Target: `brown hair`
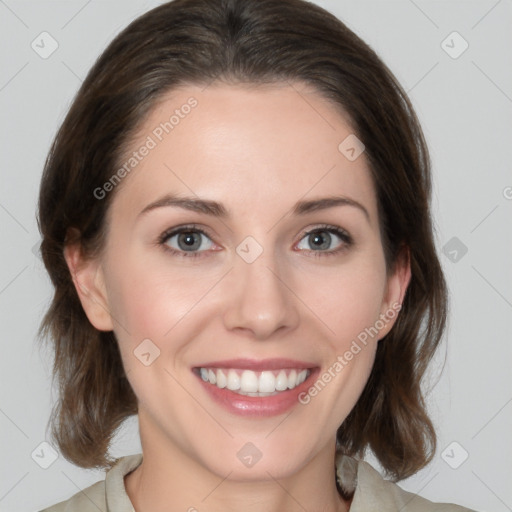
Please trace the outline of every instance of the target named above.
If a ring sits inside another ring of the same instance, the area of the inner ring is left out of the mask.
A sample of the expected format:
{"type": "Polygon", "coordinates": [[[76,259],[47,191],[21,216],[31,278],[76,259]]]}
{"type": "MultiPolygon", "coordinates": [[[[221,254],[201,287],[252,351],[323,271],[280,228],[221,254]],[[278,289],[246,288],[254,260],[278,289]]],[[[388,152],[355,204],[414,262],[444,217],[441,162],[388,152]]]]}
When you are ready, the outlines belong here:
{"type": "Polygon", "coordinates": [[[373,50],[335,17],[319,7],[302,0],[177,0],[157,7],[134,21],[115,38],[90,70],[56,136],[47,159],[40,188],[38,222],[42,236],[41,253],[55,289],[54,299],[40,326],[40,336],[51,338],[55,351],[54,374],[58,379],[60,397],[51,415],[52,434],[65,458],[82,467],[107,467],[113,464],[107,453],[113,435],[126,417],[137,413],[137,400],[125,375],[114,332],[100,332],[91,325],[82,308],[63,255],[70,227],[76,228],[84,255],[92,258],[104,246],[106,213],[115,191],[99,201],[92,192],[112,177],[133,135],[156,102],[171,89],[184,84],[207,84],[215,80],[236,83],[304,82],[314,87],[319,93],[347,114],[358,138],[362,141],[377,193],[383,243],[388,269],[392,267],[404,246],[409,250],[412,276],[400,315],[390,333],[379,343],[373,370],[361,397],[337,432],[338,445],[349,455],[362,456],[369,446],[389,475],[397,480],[410,476],[430,461],[435,451],[435,432],[426,410],[420,382],[439,343],[445,325],[447,301],[445,282],[435,250],[429,206],[431,188],[430,159],[419,122],[403,89],[373,50]]]}

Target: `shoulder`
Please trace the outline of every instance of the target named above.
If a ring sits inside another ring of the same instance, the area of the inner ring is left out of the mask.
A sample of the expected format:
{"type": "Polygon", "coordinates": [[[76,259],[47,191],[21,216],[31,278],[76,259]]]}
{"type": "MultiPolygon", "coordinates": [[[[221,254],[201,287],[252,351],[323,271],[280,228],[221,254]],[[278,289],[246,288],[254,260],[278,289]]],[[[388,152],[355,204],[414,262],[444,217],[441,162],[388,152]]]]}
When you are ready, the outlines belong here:
{"type": "Polygon", "coordinates": [[[115,464],[107,472],[104,480],[97,482],[89,487],[80,491],[67,500],[63,501],[39,512],[132,512],[133,508],[125,489],[124,480],[124,476],[136,468],[142,461],[142,454],[136,454],[123,457],[117,460],[115,464]]]}
{"type": "Polygon", "coordinates": [[[105,481],[100,481],[77,493],[67,500],[58,503],[41,511],[42,512],[106,512],[106,502],[105,481]]]}
{"type": "Polygon", "coordinates": [[[453,504],[445,503],[435,503],[424,498],[418,495],[404,490],[398,485],[390,481],[386,480],[369,464],[365,462],[359,462],[358,479],[358,488],[361,492],[360,495],[361,504],[364,510],[377,510],[377,504],[380,511],[389,510],[400,510],[404,512],[471,512],[470,509],[453,504]]]}
{"type": "Polygon", "coordinates": [[[350,512],[394,512],[398,510],[402,512],[476,512],[469,509],[455,504],[443,503],[435,503],[413,493],[405,491],[398,485],[383,478],[379,472],[366,462],[362,461],[356,461],[344,455],[343,460],[338,459],[337,464],[338,481],[343,475],[346,479],[350,474],[351,468],[356,474],[354,479],[355,487],[350,512]]]}

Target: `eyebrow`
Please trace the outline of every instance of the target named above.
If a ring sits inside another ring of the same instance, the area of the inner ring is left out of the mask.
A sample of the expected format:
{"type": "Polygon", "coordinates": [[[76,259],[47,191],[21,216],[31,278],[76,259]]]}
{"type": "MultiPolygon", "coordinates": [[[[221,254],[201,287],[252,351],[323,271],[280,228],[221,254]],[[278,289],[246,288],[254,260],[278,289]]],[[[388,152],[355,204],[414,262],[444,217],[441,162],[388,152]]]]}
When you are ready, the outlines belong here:
{"type": "Polygon", "coordinates": [[[350,198],[342,196],[330,196],[328,197],[314,200],[304,201],[300,201],[293,207],[293,213],[297,215],[303,215],[315,211],[322,210],[338,206],[351,206],[356,208],[363,212],[368,221],[371,220],[367,209],[359,202],[350,198]]]}
{"type": "MultiPolygon", "coordinates": [[[[181,197],[170,194],[168,194],[146,206],[138,215],[138,217],[142,216],[155,209],[165,207],[176,207],[221,218],[225,218],[229,217],[228,211],[221,203],[211,200],[202,199],[195,197],[181,197]]],[[[362,204],[355,200],[344,196],[330,196],[328,197],[311,200],[304,200],[298,201],[293,207],[291,212],[295,215],[304,215],[316,211],[323,210],[339,206],[350,206],[359,209],[369,221],[370,217],[368,211],[362,204]]]]}
{"type": "Polygon", "coordinates": [[[207,214],[216,217],[228,217],[228,213],[225,207],[221,204],[215,201],[190,197],[180,197],[170,194],[168,194],[148,205],[138,214],[138,217],[158,208],[165,207],[177,207],[188,210],[207,214]]]}

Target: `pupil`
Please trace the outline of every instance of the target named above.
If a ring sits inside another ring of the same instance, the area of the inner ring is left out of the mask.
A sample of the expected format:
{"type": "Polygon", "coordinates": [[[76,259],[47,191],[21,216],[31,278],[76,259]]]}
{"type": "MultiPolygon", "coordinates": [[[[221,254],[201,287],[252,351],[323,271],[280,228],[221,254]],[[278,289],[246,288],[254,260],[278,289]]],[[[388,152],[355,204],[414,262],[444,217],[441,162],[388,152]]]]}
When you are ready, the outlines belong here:
{"type": "Polygon", "coordinates": [[[316,249],[328,249],[330,245],[331,237],[328,232],[318,232],[310,235],[310,242],[312,246],[316,249]]]}
{"type": "Polygon", "coordinates": [[[201,243],[200,239],[200,235],[198,233],[190,232],[184,232],[179,235],[178,240],[178,244],[180,249],[188,251],[199,248],[201,243]]]}

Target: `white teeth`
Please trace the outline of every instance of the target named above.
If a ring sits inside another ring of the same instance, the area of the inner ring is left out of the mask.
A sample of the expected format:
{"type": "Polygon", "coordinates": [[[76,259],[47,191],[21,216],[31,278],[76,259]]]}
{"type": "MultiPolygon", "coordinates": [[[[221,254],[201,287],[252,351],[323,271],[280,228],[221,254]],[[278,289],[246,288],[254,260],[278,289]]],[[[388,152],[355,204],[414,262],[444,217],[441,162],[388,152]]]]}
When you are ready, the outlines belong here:
{"type": "Polygon", "coordinates": [[[233,391],[240,389],[240,378],[237,373],[233,370],[229,370],[227,380],[227,388],[233,391]]]}
{"type": "Polygon", "coordinates": [[[293,389],[296,386],[297,382],[297,374],[296,370],[292,370],[289,375],[287,384],[289,389],[293,389]]]}
{"type": "Polygon", "coordinates": [[[258,378],[254,372],[247,370],[245,370],[242,375],[240,382],[240,387],[241,391],[246,392],[258,392],[258,378]]]}
{"type": "Polygon", "coordinates": [[[275,389],[278,391],[283,391],[287,389],[288,387],[288,379],[284,370],[281,370],[279,373],[275,382],[275,389]]]}
{"type": "Polygon", "coordinates": [[[276,389],[275,382],[275,378],[272,372],[268,371],[263,371],[259,377],[259,381],[258,392],[273,393],[276,389]]]}
{"type": "Polygon", "coordinates": [[[227,385],[227,378],[223,371],[219,369],[216,374],[216,383],[217,387],[221,388],[221,389],[226,387],[227,385]]]}
{"type": "Polygon", "coordinates": [[[293,389],[306,380],[310,373],[308,369],[298,370],[284,370],[254,372],[250,370],[243,370],[228,369],[230,370],[200,368],[200,376],[203,380],[220,388],[226,388],[237,393],[250,396],[266,396],[290,389],[293,389]]]}

